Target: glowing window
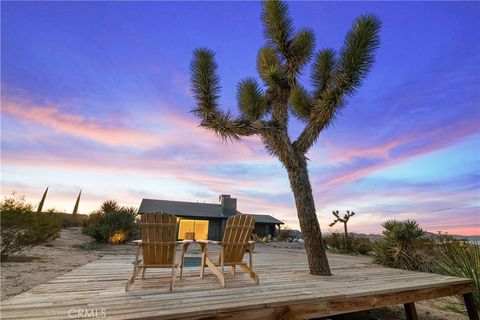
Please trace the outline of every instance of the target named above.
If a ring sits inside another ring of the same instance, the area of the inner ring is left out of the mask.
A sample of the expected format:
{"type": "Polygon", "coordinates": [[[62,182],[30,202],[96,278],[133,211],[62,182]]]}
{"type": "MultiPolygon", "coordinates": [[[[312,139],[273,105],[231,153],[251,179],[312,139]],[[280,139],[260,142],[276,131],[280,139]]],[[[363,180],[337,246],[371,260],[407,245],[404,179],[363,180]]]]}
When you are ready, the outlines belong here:
{"type": "Polygon", "coordinates": [[[208,227],[210,221],[206,220],[181,219],[179,225],[179,229],[178,238],[181,240],[187,239],[190,240],[204,240],[208,239],[208,227]]]}

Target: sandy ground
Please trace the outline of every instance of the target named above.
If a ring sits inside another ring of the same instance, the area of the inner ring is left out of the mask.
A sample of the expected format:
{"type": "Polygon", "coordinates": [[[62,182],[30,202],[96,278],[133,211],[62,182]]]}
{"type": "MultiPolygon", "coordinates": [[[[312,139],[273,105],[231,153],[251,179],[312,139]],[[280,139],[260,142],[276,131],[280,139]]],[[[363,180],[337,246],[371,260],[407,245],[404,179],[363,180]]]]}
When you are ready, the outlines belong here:
{"type": "Polygon", "coordinates": [[[82,233],[80,228],[70,228],[61,230],[60,237],[46,245],[39,246],[23,251],[13,262],[1,262],[1,300],[13,296],[49,281],[74,269],[97,259],[105,254],[126,254],[130,253],[134,254],[134,246],[130,245],[118,245],[114,246],[104,245],[96,245],[92,242],[92,238],[82,233]]]}
{"type": "MultiPolygon", "coordinates": [[[[90,237],[82,234],[80,228],[63,229],[60,237],[47,245],[35,247],[29,250],[24,251],[17,261],[1,263],[1,300],[5,299],[30,289],[64,274],[73,269],[97,259],[106,254],[134,254],[134,245],[96,245],[90,237]]],[[[464,310],[464,305],[454,297],[450,297],[416,303],[419,319],[426,320],[467,320],[468,316],[458,313],[464,310]]],[[[405,319],[402,305],[394,307],[378,309],[325,319],[372,320],[400,320],[405,319]]],[[[284,243],[255,244],[259,248],[273,250],[291,249],[302,250],[304,245],[297,243],[284,243]]]]}

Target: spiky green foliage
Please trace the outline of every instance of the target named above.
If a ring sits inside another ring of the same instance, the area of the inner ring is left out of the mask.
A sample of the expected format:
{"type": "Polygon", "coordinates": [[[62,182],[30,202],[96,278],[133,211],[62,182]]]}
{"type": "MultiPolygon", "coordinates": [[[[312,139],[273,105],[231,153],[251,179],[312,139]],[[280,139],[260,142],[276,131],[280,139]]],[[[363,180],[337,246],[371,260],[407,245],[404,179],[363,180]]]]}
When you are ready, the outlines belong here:
{"type": "Polygon", "coordinates": [[[232,116],[229,112],[225,113],[218,110],[217,100],[220,89],[219,78],[217,74],[217,66],[214,60],[214,52],[208,49],[196,49],[194,52],[194,58],[190,66],[192,77],[192,90],[198,103],[198,107],[192,111],[203,120],[201,125],[214,131],[219,136],[224,139],[237,140],[242,136],[247,136],[256,132],[249,121],[232,116]]]}
{"type": "Polygon", "coordinates": [[[300,85],[297,85],[292,91],[290,95],[289,102],[292,108],[292,113],[300,120],[304,121],[308,121],[310,117],[313,107],[313,101],[309,94],[307,90],[300,85]]]}
{"type": "Polygon", "coordinates": [[[384,227],[383,236],[384,234],[384,240],[378,243],[375,248],[374,255],[374,262],[390,267],[409,270],[424,271],[429,271],[429,266],[426,265],[424,257],[419,253],[419,249],[423,246],[423,242],[421,238],[425,233],[419,226],[415,220],[407,220],[403,221],[393,220],[388,220],[381,225],[384,227]]]}
{"type": "Polygon", "coordinates": [[[329,48],[319,51],[315,56],[314,61],[312,65],[312,73],[311,77],[312,83],[314,87],[314,98],[317,99],[321,98],[322,94],[326,89],[332,77],[333,72],[336,64],[336,54],[334,50],[329,48]]]}
{"type": "Polygon", "coordinates": [[[391,219],[386,221],[382,224],[384,231],[382,232],[385,237],[391,237],[407,246],[411,246],[416,239],[424,235],[425,231],[421,229],[416,220],[409,219],[402,221],[391,219]]]}
{"type": "Polygon", "coordinates": [[[37,209],[37,213],[38,213],[42,212],[44,203],[46,198],[46,197],[49,187],[47,187],[43,194],[43,195],[37,209]]]}
{"type": "Polygon", "coordinates": [[[262,20],[265,26],[264,33],[271,46],[276,48],[286,59],[289,55],[289,50],[293,35],[294,29],[293,24],[289,16],[287,3],[275,0],[271,1],[265,1],[263,5],[262,20]]]}
{"type": "Polygon", "coordinates": [[[79,204],[81,196],[81,192],[83,191],[80,191],[78,196],[73,210],[72,215],[77,215],[78,211],[79,204]]]}
{"type": "Polygon", "coordinates": [[[246,118],[251,120],[255,120],[260,118],[266,113],[267,109],[266,99],[258,82],[253,78],[247,78],[247,79],[240,81],[237,88],[237,98],[240,110],[246,118]]]}
{"type": "Polygon", "coordinates": [[[312,30],[308,29],[303,29],[298,32],[291,43],[289,51],[289,58],[290,56],[288,67],[289,76],[293,79],[305,64],[310,61],[311,57],[312,57],[315,44],[315,36],[312,30]]]}
{"type": "Polygon", "coordinates": [[[317,54],[313,68],[312,78],[314,86],[314,97],[317,98],[316,107],[313,112],[314,115],[295,143],[298,149],[306,152],[317,139],[320,132],[326,127],[332,123],[338,113],[344,105],[345,97],[351,95],[360,85],[373,65],[374,59],[374,53],[380,43],[380,39],[379,34],[381,26],[381,22],[374,15],[363,15],[356,19],[351,29],[346,35],[343,46],[340,52],[338,60],[335,59],[335,55],[333,51],[328,49],[321,51],[317,54]]]}
{"type": "Polygon", "coordinates": [[[276,52],[272,47],[262,47],[259,51],[257,57],[257,70],[263,80],[268,84],[272,84],[272,78],[275,78],[281,73],[280,68],[280,61],[276,52]]]}
{"type": "Polygon", "coordinates": [[[196,49],[194,52],[194,59],[191,65],[192,81],[192,89],[194,93],[194,96],[197,100],[202,102],[199,112],[204,111],[201,109],[214,110],[217,106],[217,101],[220,90],[219,77],[217,74],[217,65],[214,59],[215,53],[209,49],[196,49]]]}
{"type": "Polygon", "coordinates": [[[469,278],[473,280],[474,284],[473,296],[476,303],[477,308],[480,309],[480,243],[449,242],[444,244],[439,247],[439,252],[435,260],[436,264],[436,271],[439,273],[451,276],[465,278],[469,278]]]}
{"type": "Polygon", "coordinates": [[[340,56],[338,65],[339,71],[339,84],[347,94],[351,94],[355,89],[359,87],[365,77],[370,69],[374,61],[374,50],[378,48],[380,41],[379,33],[381,26],[381,22],[374,15],[363,15],[356,19],[351,30],[347,33],[344,44],[340,52],[340,56]]]}

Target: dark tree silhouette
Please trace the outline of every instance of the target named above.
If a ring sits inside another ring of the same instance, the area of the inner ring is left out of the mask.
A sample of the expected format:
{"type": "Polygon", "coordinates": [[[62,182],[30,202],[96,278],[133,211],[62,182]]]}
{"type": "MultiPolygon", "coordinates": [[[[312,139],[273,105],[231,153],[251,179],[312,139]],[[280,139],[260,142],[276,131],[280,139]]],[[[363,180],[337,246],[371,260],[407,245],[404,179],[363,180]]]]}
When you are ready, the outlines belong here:
{"type": "Polygon", "coordinates": [[[80,190],[79,194],[75,203],[75,204],[72,214],[73,216],[77,215],[78,211],[79,204],[80,200],[81,194],[82,191],[80,190]]]}
{"type": "Polygon", "coordinates": [[[263,85],[259,84],[255,78],[248,78],[239,82],[237,90],[239,116],[222,110],[218,103],[220,83],[213,51],[206,49],[196,49],[193,53],[193,60],[191,64],[191,76],[192,88],[197,105],[193,111],[201,120],[201,126],[213,131],[224,140],[238,140],[243,137],[256,134],[260,136],[267,150],[279,159],[286,169],[294,196],[300,225],[304,238],[310,272],[316,275],[330,275],[330,270],[323,243],[307,168],[307,152],[317,139],[321,131],[330,125],[341,108],[345,105],[347,97],[351,96],[360,85],[374,62],[374,51],[379,45],[380,20],[371,15],[364,15],[357,18],[345,38],[344,44],[338,54],[332,49],[323,49],[314,54],[314,33],[309,29],[302,29],[295,32],[286,3],[278,1],[265,1],[263,5],[261,17],[264,25],[264,33],[268,43],[258,51],[257,66],[263,85]],[[297,77],[302,69],[310,60],[314,56],[311,77],[314,90],[310,93],[298,82],[297,77]],[[288,133],[289,111],[305,125],[302,133],[293,141],[288,133]]]}
{"type": "Polygon", "coordinates": [[[338,222],[343,223],[344,225],[344,234],[345,232],[344,241],[344,250],[347,251],[348,249],[348,235],[347,224],[350,218],[356,214],[352,211],[353,212],[347,211],[343,218],[340,218],[338,209],[337,211],[332,211],[332,213],[335,217],[336,219],[328,226],[332,227],[338,222]]]}
{"type": "Polygon", "coordinates": [[[42,212],[44,203],[46,198],[46,196],[48,192],[49,187],[47,187],[43,194],[43,195],[37,209],[37,213],[38,213],[42,212]]]}

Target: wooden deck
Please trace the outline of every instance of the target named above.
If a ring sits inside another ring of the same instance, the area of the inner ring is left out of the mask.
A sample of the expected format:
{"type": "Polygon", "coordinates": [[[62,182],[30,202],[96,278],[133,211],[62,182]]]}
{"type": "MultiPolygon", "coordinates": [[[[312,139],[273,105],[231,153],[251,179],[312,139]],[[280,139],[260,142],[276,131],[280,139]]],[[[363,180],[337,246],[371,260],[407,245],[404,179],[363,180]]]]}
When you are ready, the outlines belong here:
{"type": "Polygon", "coordinates": [[[138,279],[127,293],[123,290],[132,270],[133,256],[106,256],[24,293],[2,302],[1,319],[72,319],[83,318],[130,319],[306,319],[428,299],[472,292],[472,280],[385,268],[371,264],[369,258],[334,255],[329,256],[333,276],[327,277],[311,276],[308,272],[305,254],[299,250],[271,249],[259,248],[254,255],[254,269],[260,277],[260,285],[254,285],[248,276],[238,270],[234,279],[231,274],[226,277],[227,287],[222,289],[217,278],[207,269],[205,279],[199,279],[199,267],[186,268],[183,279],[176,282],[172,293],[168,291],[170,271],[166,269],[148,270],[145,280],[138,279]]]}

